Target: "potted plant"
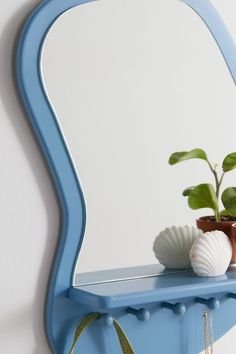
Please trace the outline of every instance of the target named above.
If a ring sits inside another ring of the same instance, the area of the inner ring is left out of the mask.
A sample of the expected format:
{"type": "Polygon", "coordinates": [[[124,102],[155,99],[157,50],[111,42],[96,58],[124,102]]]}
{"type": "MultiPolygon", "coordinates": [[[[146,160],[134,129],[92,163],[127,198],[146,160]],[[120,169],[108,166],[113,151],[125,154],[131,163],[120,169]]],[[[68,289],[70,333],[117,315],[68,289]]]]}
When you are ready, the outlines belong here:
{"type": "Polygon", "coordinates": [[[169,164],[172,165],[191,159],[201,159],[208,165],[210,170],[214,177],[215,186],[209,183],[200,184],[196,186],[191,186],[183,191],[183,196],[188,198],[188,204],[191,209],[195,210],[203,208],[211,208],[214,215],[201,217],[196,220],[197,227],[204,232],[218,230],[225,232],[231,241],[233,252],[231,263],[231,267],[236,267],[236,187],[228,187],[221,194],[221,185],[226,173],[235,169],[236,169],[236,152],[228,154],[224,159],[222,164],[220,174],[218,171],[218,165],[212,164],[209,160],[205,151],[201,149],[194,149],[190,151],[184,151],[172,153],[169,159],[169,164]],[[224,209],[220,211],[219,200],[221,199],[224,209]]]}

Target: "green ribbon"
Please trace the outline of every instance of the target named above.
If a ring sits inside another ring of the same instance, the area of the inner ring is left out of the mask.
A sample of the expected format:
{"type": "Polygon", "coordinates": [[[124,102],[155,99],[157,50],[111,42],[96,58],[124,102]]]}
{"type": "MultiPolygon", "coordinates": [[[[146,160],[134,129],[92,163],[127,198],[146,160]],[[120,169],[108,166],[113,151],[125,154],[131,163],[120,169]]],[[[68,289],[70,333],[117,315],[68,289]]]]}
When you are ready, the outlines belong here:
{"type": "MultiPolygon", "coordinates": [[[[76,330],[74,335],[74,339],[72,345],[70,349],[69,354],[74,354],[74,350],[79,339],[82,333],[96,320],[100,317],[101,317],[101,313],[90,313],[84,318],[78,326],[76,330]]],[[[120,325],[117,320],[113,319],[113,324],[118,337],[119,341],[123,354],[135,354],[133,349],[124,331],[120,325]]]]}

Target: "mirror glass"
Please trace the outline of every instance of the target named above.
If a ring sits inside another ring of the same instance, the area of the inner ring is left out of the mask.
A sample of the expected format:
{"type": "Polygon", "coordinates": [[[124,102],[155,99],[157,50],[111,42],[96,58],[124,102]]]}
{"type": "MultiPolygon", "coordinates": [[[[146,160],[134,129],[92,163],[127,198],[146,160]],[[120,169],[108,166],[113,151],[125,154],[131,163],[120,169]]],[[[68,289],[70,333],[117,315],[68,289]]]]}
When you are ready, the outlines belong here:
{"type": "MultiPolygon", "coordinates": [[[[87,207],[87,223],[85,236],[78,264],[78,272],[127,267],[156,263],[152,250],[153,239],[163,228],[173,225],[195,224],[196,216],[209,214],[210,210],[193,211],[188,208],[186,199],[182,197],[182,190],[192,185],[213,182],[207,166],[203,161],[194,160],[172,167],[167,164],[171,152],[201,148],[205,149],[213,163],[220,163],[226,154],[236,150],[234,123],[236,115],[236,93],[234,84],[220,51],[208,29],[199,16],[187,5],[177,0],[101,0],[74,8],[62,15],[49,31],[43,47],[41,67],[45,87],[72,155],[85,196],[87,207]]],[[[233,171],[225,180],[228,186],[236,184],[233,171]]]]}

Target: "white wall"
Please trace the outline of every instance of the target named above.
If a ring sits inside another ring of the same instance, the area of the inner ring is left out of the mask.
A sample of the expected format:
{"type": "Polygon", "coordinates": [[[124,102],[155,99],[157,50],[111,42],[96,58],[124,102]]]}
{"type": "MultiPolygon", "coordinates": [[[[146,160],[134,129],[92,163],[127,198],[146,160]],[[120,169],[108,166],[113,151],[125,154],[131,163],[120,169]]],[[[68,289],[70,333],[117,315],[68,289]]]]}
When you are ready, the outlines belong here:
{"type": "MultiPolygon", "coordinates": [[[[0,20],[0,143],[1,164],[0,183],[1,238],[0,257],[0,265],[3,275],[0,282],[1,286],[0,319],[0,352],[8,354],[49,354],[43,328],[43,315],[44,299],[51,262],[58,234],[58,209],[50,180],[38,149],[16,95],[12,73],[12,57],[16,34],[22,21],[30,9],[39,2],[35,1],[28,1],[10,0],[1,7],[0,20]]],[[[234,0],[214,0],[213,2],[220,8],[236,39],[236,27],[235,22],[236,5],[234,0]]],[[[217,343],[216,353],[234,354],[235,328],[217,343]]]]}
{"type": "Polygon", "coordinates": [[[0,185],[1,234],[0,261],[0,267],[2,271],[2,276],[0,282],[1,293],[0,314],[0,352],[12,354],[47,354],[49,351],[44,334],[43,321],[44,298],[49,274],[49,270],[58,234],[58,210],[53,191],[47,172],[16,95],[12,74],[13,48],[20,24],[30,9],[38,3],[38,1],[26,1],[10,0],[1,7],[0,36],[0,157],[1,162],[0,185]]]}

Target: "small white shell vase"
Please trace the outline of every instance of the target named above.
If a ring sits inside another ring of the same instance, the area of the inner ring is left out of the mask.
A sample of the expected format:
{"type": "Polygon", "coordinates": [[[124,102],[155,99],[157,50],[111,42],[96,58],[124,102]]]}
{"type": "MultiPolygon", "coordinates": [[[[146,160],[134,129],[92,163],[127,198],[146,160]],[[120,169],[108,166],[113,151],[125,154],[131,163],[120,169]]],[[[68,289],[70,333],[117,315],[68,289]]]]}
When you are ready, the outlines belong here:
{"type": "Polygon", "coordinates": [[[232,247],[229,239],[224,232],[220,231],[205,232],[202,237],[195,241],[192,247],[190,255],[191,261],[192,266],[194,271],[198,276],[205,277],[215,277],[224,275],[230,263],[232,255],[232,247]]]}
{"type": "Polygon", "coordinates": [[[156,238],[153,245],[153,250],[158,261],[167,268],[177,269],[190,268],[191,266],[190,255],[190,251],[194,241],[203,235],[203,232],[195,227],[186,225],[187,226],[175,226],[169,227],[162,231],[156,238]]]}

